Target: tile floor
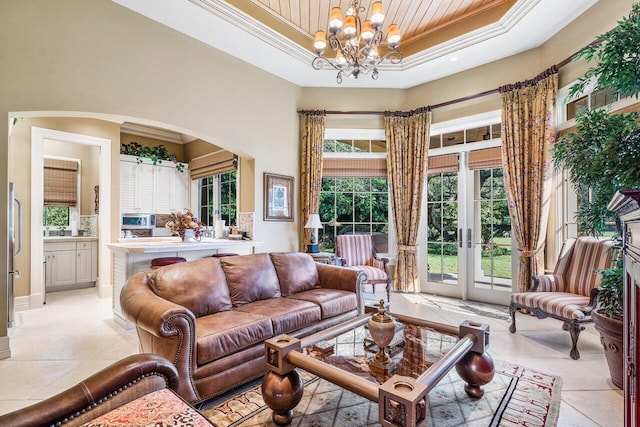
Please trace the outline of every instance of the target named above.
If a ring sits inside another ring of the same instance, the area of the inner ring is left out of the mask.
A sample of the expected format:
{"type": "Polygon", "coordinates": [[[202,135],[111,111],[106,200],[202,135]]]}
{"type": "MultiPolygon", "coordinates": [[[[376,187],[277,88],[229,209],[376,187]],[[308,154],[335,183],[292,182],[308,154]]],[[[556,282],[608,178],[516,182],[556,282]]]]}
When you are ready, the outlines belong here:
{"type": "MultiPolygon", "coordinates": [[[[94,288],[47,294],[47,304],[41,308],[18,312],[15,325],[9,332],[12,358],[0,360],[0,414],[23,407],[58,393],[121,358],[138,352],[136,330],[125,330],[111,321],[111,300],[98,298],[94,288]]],[[[440,322],[458,324],[467,319],[489,323],[491,330],[490,351],[494,358],[506,360],[548,373],[561,376],[563,382],[559,426],[593,426],[614,427],[623,425],[623,392],[612,385],[597,332],[590,326],[580,335],[579,346],[582,359],[575,361],[569,358],[569,333],[562,331],[560,322],[552,319],[539,320],[526,315],[518,315],[518,331],[515,335],[508,332],[509,321],[505,318],[477,316],[448,304],[433,305],[420,303],[424,296],[395,293],[392,297],[391,310],[440,322]]],[[[384,295],[381,289],[375,296],[367,289],[365,299],[374,302],[384,295]]]]}

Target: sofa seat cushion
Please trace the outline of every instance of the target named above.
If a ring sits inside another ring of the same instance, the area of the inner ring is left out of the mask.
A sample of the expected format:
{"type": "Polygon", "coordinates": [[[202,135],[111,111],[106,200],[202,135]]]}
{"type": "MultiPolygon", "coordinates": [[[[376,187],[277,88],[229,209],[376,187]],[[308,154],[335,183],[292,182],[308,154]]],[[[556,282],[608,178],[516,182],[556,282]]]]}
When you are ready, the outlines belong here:
{"type": "Polygon", "coordinates": [[[211,427],[211,423],[201,414],[172,391],[168,389],[163,389],[146,394],[95,419],[82,425],[82,427],[94,427],[134,425],[146,426],[161,425],[167,426],[178,425],[187,425],[197,427],[211,427]]]}
{"type": "Polygon", "coordinates": [[[273,299],[257,301],[237,308],[237,312],[257,314],[270,317],[272,321],[274,336],[291,332],[302,328],[319,321],[321,317],[320,307],[314,303],[298,300],[278,298],[271,298],[273,299]]]}
{"type": "Polygon", "coordinates": [[[196,319],[197,343],[197,365],[203,365],[251,346],[260,343],[274,335],[271,319],[266,316],[232,310],[218,313],[213,315],[202,317],[196,319]]]}
{"type": "Polygon", "coordinates": [[[538,308],[547,313],[561,318],[582,320],[586,318],[585,314],[582,310],[589,304],[590,298],[572,293],[560,292],[523,292],[509,295],[512,303],[531,308],[538,308]]]}
{"type": "Polygon", "coordinates": [[[236,307],[256,301],[279,297],[281,296],[280,286],[275,268],[268,253],[219,258],[225,274],[230,293],[232,304],[236,307]]]}
{"type": "Polygon", "coordinates": [[[311,302],[319,306],[321,311],[321,318],[326,319],[354,310],[358,309],[356,294],[352,292],[334,289],[318,288],[291,295],[285,299],[293,299],[311,302]]]}
{"type": "Polygon", "coordinates": [[[285,297],[300,292],[312,289],[320,286],[318,271],[315,263],[313,259],[309,254],[298,252],[288,252],[284,253],[271,253],[270,256],[278,276],[282,296],[285,297]]]}
{"type": "Polygon", "coordinates": [[[232,309],[231,300],[224,273],[218,259],[206,258],[185,263],[170,265],[157,270],[150,274],[148,284],[155,294],[162,298],[187,308],[197,317],[204,316],[232,309]]]}

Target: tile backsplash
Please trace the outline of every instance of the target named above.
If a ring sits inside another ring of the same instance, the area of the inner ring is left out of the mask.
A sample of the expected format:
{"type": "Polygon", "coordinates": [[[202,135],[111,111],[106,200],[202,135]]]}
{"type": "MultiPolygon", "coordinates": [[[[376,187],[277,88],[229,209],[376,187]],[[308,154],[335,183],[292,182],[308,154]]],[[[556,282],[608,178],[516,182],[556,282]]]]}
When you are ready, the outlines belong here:
{"type": "Polygon", "coordinates": [[[84,236],[97,237],[98,235],[98,215],[80,215],[79,220],[79,230],[84,230],[84,236]]]}

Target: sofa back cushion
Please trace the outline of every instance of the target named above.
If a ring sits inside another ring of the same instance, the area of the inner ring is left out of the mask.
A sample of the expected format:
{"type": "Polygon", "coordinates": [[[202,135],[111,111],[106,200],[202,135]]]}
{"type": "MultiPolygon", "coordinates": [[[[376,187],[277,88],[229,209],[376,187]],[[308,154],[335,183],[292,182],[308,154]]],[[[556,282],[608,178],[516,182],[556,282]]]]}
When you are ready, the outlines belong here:
{"type": "Polygon", "coordinates": [[[256,301],[270,298],[281,297],[280,287],[274,266],[268,253],[257,254],[231,257],[225,257],[220,259],[226,278],[230,293],[232,304],[235,307],[256,301]]]}
{"type": "Polygon", "coordinates": [[[216,258],[205,258],[198,260],[171,265],[156,270],[150,275],[149,286],[158,296],[188,309],[197,317],[204,316],[218,312],[232,309],[231,299],[224,272],[220,264],[220,260],[216,258]]]}
{"type": "Polygon", "coordinates": [[[285,253],[270,253],[271,259],[276,271],[280,285],[280,289],[283,297],[309,290],[315,287],[319,287],[319,278],[316,265],[312,257],[306,253],[294,252],[287,252],[285,253]]]}

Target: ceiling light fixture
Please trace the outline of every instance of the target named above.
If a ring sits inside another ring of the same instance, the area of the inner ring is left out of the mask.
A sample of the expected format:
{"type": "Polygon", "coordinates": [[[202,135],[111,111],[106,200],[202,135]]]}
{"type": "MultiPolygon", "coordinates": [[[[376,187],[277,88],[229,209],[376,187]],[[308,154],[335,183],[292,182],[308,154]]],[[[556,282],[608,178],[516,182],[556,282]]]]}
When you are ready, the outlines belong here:
{"type": "Polygon", "coordinates": [[[337,6],[331,9],[329,17],[329,33],[328,42],[331,48],[335,53],[335,57],[331,58],[323,56],[327,44],[326,31],[318,30],[315,35],[314,45],[317,56],[312,62],[313,69],[320,70],[327,64],[338,71],[336,81],[339,85],[345,76],[357,78],[361,74],[367,74],[371,71],[371,76],[374,80],[378,78],[378,71],[377,66],[386,59],[393,64],[399,64],[404,57],[397,49],[400,43],[401,38],[398,25],[394,24],[388,25],[386,38],[387,46],[386,52],[380,57],[378,49],[383,39],[382,25],[385,17],[381,0],[374,2],[371,6],[371,15],[368,21],[361,22],[360,15],[365,13],[365,7],[361,6],[359,0],[353,0],[343,22],[341,9],[337,6]]]}

